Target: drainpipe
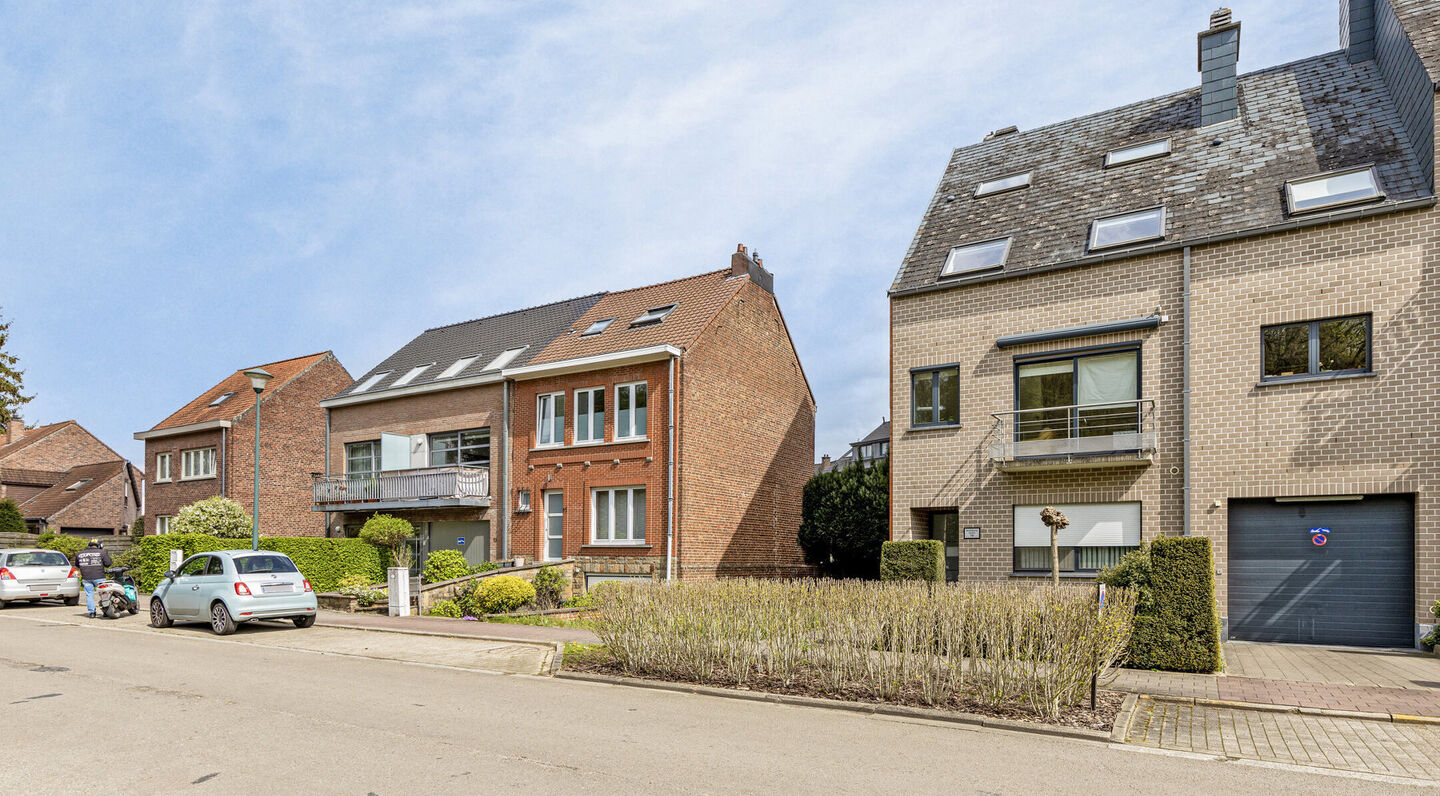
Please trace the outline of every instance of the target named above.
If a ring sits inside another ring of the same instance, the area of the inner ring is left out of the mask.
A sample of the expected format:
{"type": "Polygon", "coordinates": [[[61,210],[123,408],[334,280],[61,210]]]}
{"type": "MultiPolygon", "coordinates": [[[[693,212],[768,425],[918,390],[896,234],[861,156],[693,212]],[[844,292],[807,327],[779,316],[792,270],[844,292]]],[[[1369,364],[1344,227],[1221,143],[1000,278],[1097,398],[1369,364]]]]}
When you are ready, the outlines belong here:
{"type": "Polygon", "coordinates": [[[509,515],[508,499],[509,493],[509,471],[511,463],[510,453],[511,449],[511,395],[512,381],[507,379],[502,382],[501,456],[500,501],[499,525],[501,560],[510,560],[508,527],[509,515]]]}
{"type": "MultiPolygon", "coordinates": [[[[327,478],[330,474],[331,428],[331,411],[329,407],[325,407],[324,442],[324,462],[323,473],[327,478]]],[[[325,528],[325,537],[331,537],[332,531],[331,527],[332,513],[327,510],[324,514],[325,528]]]]}
{"type": "Polygon", "coordinates": [[[222,497],[228,497],[227,491],[228,460],[226,456],[228,433],[228,428],[221,427],[221,431],[220,462],[222,463],[220,469],[220,493],[222,497]]]}
{"type": "Polygon", "coordinates": [[[675,369],[676,360],[673,355],[668,362],[668,377],[667,444],[668,448],[667,461],[668,476],[666,530],[666,582],[671,581],[673,577],[674,541],[674,500],[675,478],[675,369]]]}
{"type": "Polygon", "coordinates": [[[1192,532],[1191,459],[1191,248],[1187,245],[1183,250],[1182,283],[1182,328],[1183,332],[1182,357],[1182,485],[1183,505],[1182,536],[1190,536],[1192,532]]]}

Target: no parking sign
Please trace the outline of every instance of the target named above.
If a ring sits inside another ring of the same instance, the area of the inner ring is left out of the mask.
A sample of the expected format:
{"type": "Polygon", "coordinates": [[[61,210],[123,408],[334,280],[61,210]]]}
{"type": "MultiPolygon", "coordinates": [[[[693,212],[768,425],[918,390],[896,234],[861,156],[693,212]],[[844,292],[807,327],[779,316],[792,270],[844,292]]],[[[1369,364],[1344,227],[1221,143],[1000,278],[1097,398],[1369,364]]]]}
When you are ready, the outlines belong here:
{"type": "Polygon", "coordinates": [[[1312,527],[1310,530],[1312,544],[1318,547],[1322,547],[1326,545],[1328,541],[1328,536],[1331,532],[1331,529],[1327,527],[1312,527]]]}

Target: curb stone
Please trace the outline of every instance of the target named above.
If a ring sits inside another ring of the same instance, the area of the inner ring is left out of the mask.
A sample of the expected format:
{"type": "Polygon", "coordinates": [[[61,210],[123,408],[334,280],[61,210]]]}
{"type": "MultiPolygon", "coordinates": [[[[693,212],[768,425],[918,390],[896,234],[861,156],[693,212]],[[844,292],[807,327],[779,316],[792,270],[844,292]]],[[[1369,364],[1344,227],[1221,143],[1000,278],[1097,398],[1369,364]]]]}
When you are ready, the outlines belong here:
{"type": "Polygon", "coordinates": [[[317,623],[316,627],[323,627],[334,629],[437,637],[541,647],[550,649],[559,644],[563,648],[564,642],[558,642],[530,639],[519,639],[503,637],[474,635],[394,628],[367,627],[346,625],[317,623]]]}
{"type": "Polygon", "coordinates": [[[1129,729],[1136,711],[1139,699],[1138,695],[1130,693],[1125,696],[1120,709],[1113,722],[1110,738],[1111,743],[1125,744],[1129,729]]]}
{"type": "Polygon", "coordinates": [[[1111,742],[1111,732],[1057,726],[989,717],[981,715],[899,705],[859,702],[723,688],[573,671],[556,671],[555,678],[741,700],[845,711],[854,713],[916,718],[949,723],[1107,743],[1111,742]]]}
{"type": "Polygon", "coordinates": [[[1250,711],[1381,722],[1432,725],[1440,725],[1440,717],[1355,711],[1272,704],[1148,694],[1139,695],[1154,702],[1250,711]]]}

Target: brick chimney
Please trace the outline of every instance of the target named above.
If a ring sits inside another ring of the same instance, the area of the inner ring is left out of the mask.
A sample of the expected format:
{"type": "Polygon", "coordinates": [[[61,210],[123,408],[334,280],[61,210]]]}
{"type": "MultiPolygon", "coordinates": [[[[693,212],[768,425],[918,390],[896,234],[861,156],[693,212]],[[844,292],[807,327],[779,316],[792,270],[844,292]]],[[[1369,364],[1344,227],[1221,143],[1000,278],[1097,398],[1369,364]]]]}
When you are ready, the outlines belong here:
{"type": "Polygon", "coordinates": [[[1340,0],[1340,40],[1341,48],[1346,50],[1348,58],[1352,63],[1365,61],[1374,58],[1374,0],[1340,0]]]}
{"type": "Polygon", "coordinates": [[[774,293],[773,280],[773,275],[763,267],[763,261],[757,256],[753,256],[743,243],[737,245],[737,250],[732,255],[730,268],[732,277],[748,275],[753,282],[769,292],[774,293]]]}
{"type": "Polygon", "coordinates": [[[24,436],[26,429],[24,422],[18,418],[5,425],[4,444],[8,444],[18,440],[24,436]]]}
{"type": "Polygon", "coordinates": [[[1200,121],[1201,126],[1235,119],[1238,115],[1237,67],[1240,39],[1240,23],[1232,20],[1230,8],[1220,8],[1211,15],[1209,29],[1198,34],[1198,68],[1202,75],[1200,121]]]}

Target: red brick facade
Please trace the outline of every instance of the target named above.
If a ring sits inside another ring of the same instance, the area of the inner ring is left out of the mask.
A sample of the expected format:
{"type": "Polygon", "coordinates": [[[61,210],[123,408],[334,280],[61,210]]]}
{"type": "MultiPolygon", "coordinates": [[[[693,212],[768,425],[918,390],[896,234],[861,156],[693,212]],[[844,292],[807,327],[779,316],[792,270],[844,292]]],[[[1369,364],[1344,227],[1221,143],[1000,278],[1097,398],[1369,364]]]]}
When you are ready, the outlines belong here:
{"type": "Polygon", "coordinates": [[[138,472],[131,470],[122,457],[73,420],[26,430],[18,421],[0,439],[0,499],[12,499],[21,505],[21,514],[37,523],[43,519],[50,530],[117,534],[128,533],[141,509],[138,472]],[[104,479],[99,485],[88,486],[78,498],[64,488],[83,478],[104,479]],[[38,498],[45,503],[44,507],[26,503],[38,498]]]}

